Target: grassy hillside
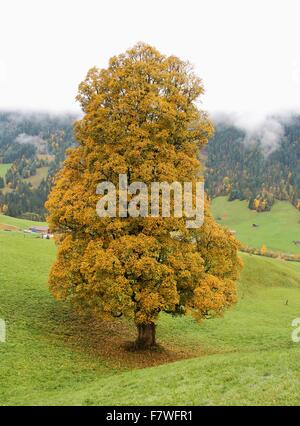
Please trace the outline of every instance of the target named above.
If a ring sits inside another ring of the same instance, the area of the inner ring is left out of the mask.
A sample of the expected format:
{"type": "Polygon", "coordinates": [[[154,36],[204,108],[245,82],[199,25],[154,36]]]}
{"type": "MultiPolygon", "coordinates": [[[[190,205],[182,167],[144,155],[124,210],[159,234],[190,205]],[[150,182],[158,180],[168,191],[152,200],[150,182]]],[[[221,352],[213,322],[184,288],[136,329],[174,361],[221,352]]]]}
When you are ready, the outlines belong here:
{"type": "Polygon", "coordinates": [[[33,222],[29,220],[23,219],[19,219],[0,214],[0,225],[7,225],[14,226],[21,230],[27,229],[31,226],[46,226],[46,222],[39,222],[35,221],[33,222]]]}
{"type": "MultiPolygon", "coordinates": [[[[23,179],[23,181],[27,183],[32,185],[32,188],[37,188],[42,181],[42,180],[47,178],[49,167],[39,167],[41,168],[37,168],[36,174],[27,178],[23,179]]],[[[2,172],[4,177],[11,164],[9,164],[0,164],[0,175],[0,177],[2,172]],[[6,166],[2,167],[2,171],[1,166],[6,166]]],[[[1,191],[5,194],[14,191],[6,185],[1,191]]]]}
{"type": "Polygon", "coordinates": [[[36,173],[35,175],[28,178],[24,179],[24,182],[29,183],[31,183],[33,188],[37,188],[43,179],[46,179],[48,173],[49,167],[41,167],[39,168],[38,168],[36,173]]]}
{"type": "MultiPolygon", "coordinates": [[[[55,302],[49,294],[47,286],[47,275],[55,254],[54,240],[45,240],[18,232],[0,231],[0,317],[7,321],[7,342],[0,345],[0,405],[59,404],[83,405],[92,404],[193,404],[197,405],[224,404],[300,404],[299,345],[291,341],[291,321],[299,315],[300,293],[300,264],[244,255],[245,266],[239,284],[239,303],[222,318],[209,320],[198,326],[191,318],[175,318],[165,315],[161,316],[158,327],[158,339],[165,349],[144,354],[126,352],[122,344],[134,338],[135,330],[131,323],[120,321],[116,324],[78,319],[67,304],[55,302]]],[[[0,216],[0,222],[23,228],[29,226],[29,222],[0,216]]]]}
{"type": "Polygon", "coordinates": [[[271,250],[295,254],[300,253],[300,246],[293,243],[294,240],[300,240],[300,212],[288,202],[283,202],[277,201],[270,212],[258,213],[247,208],[248,202],[235,200],[236,201],[228,202],[226,197],[216,197],[212,203],[212,211],[214,216],[218,223],[231,229],[236,231],[237,238],[243,243],[250,247],[261,248],[263,244],[266,244],[267,248],[271,250]],[[253,224],[260,225],[253,228],[253,224]]]}
{"type": "Polygon", "coordinates": [[[5,177],[5,175],[8,170],[11,166],[11,164],[4,164],[0,163],[0,177],[5,177]]]}

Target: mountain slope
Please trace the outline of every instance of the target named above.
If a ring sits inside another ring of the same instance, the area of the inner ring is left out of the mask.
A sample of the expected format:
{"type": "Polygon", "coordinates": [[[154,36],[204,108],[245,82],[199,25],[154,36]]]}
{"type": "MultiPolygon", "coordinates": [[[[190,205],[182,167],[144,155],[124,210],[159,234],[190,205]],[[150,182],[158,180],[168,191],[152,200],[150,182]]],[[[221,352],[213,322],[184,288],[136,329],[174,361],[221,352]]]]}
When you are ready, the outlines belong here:
{"type": "Polygon", "coordinates": [[[216,132],[214,138],[209,143],[207,148],[206,175],[206,188],[211,198],[220,195],[228,195],[230,200],[248,200],[250,208],[260,211],[270,210],[275,199],[289,201],[300,209],[300,116],[293,116],[288,119],[279,117],[271,119],[276,125],[277,135],[274,129],[262,128],[261,133],[250,133],[224,121],[216,123],[216,132]],[[278,133],[277,125],[280,129],[278,133]]]}

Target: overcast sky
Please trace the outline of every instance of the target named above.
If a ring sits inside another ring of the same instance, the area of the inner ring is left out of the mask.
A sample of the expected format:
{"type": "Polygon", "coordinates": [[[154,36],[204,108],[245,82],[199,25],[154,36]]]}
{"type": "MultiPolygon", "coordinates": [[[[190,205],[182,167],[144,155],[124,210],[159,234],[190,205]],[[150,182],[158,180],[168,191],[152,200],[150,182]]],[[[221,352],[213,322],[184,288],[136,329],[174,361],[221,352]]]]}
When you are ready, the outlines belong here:
{"type": "Polygon", "coordinates": [[[253,115],[270,113],[282,110],[300,110],[300,0],[284,0],[146,0],[0,0],[0,108],[60,111],[79,111],[75,98],[78,85],[91,66],[106,67],[110,57],[122,52],[140,40],[153,45],[163,53],[176,55],[193,63],[198,75],[203,79],[206,91],[202,106],[212,112],[217,111],[232,112],[253,115]]]}

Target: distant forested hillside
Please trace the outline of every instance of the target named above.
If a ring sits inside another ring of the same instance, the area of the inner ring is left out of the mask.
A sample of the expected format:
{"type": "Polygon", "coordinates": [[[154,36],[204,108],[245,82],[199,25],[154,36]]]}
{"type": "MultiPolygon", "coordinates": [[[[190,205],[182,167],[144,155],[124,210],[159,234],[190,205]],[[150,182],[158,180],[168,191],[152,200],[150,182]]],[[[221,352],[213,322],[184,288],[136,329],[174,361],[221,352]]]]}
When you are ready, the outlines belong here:
{"type": "Polygon", "coordinates": [[[72,126],[75,116],[69,114],[59,115],[55,115],[43,113],[33,113],[11,112],[0,111],[0,163],[10,163],[24,156],[28,158],[32,157],[33,152],[49,153],[53,153],[53,147],[50,142],[52,135],[63,130],[65,140],[73,140],[73,131],[72,126]]]}
{"type": "MultiPolygon", "coordinates": [[[[206,150],[206,190],[211,197],[227,195],[230,201],[236,199],[249,201],[249,207],[258,211],[270,210],[275,199],[287,200],[300,209],[300,115],[286,119],[274,118],[271,129],[267,126],[259,133],[250,133],[233,124],[220,120],[215,123],[216,131],[215,136],[210,141],[206,150]]],[[[10,216],[23,217],[35,220],[44,220],[46,212],[44,206],[55,174],[65,158],[65,150],[76,143],[73,137],[73,122],[77,117],[73,115],[59,115],[12,112],[0,112],[0,165],[5,172],[0,178],[0,211],[10,216]]]]}
{"type": "Polygon", "coordinates": [[[229,199],[249,200],[249,207],[258,211],[270,210],[275,199],[287,200],[300,209],[300,116],[294,116],[287,119],[273,118],[273,128],[256,134],[250,134],[234,125],[223,122],[217,123],[215,137],[209,142],[206,154],[206,190],[211,197],[222,195],[228,195],[229,199]]]}
{"type": "Polygon", "coordinates": [[[0,164],[4,165],[5,174],[0,177],[0,210],[7,215],[18,217],[23,217],[35,220],[44,220],[46,212],[44,206],[52,183],[53,177],[65,158],[65,150],[76,143],[73,138],[73,123],[76,117],[69,114],[57,115],[38,113],[4,112],[0,112],[0,164]]]}

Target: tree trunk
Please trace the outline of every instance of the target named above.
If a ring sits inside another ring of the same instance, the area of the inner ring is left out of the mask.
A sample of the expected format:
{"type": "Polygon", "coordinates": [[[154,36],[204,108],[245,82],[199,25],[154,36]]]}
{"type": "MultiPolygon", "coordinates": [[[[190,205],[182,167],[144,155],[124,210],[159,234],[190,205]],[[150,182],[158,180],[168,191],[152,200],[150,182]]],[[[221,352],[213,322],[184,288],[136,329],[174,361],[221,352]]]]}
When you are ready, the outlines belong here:
{"type": "Polygon", "coordinates": [[[135,343],[135,347],[138,349],[147,349],[156,346],[155,333],[156,332],[155,325],[154,323],[151,323],[147,324],[141,324],[137,325],[138,335],[137,339],[135,343]]]}

